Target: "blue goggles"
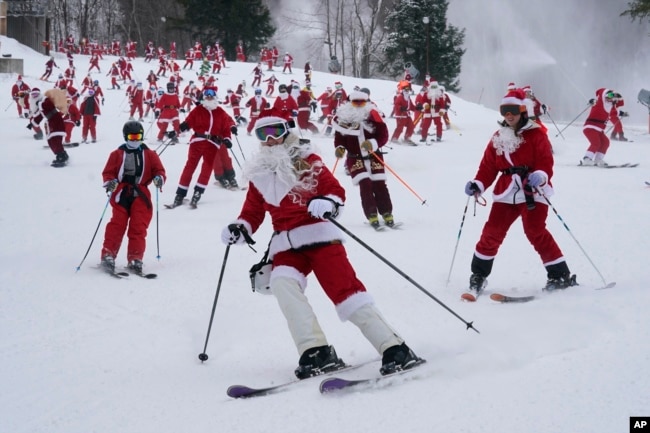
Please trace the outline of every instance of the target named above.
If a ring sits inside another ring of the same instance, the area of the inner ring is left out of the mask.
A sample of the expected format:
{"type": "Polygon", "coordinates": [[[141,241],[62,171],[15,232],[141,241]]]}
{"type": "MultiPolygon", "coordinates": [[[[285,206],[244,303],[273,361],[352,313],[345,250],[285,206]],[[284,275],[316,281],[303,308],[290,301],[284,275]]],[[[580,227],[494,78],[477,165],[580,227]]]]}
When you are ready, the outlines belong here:
{"type": "Polygon", "coordinates": [[[212,89],[207,89],[203,91],[203,97],[213,98],[217,96],[216,92],[212,89]]]}

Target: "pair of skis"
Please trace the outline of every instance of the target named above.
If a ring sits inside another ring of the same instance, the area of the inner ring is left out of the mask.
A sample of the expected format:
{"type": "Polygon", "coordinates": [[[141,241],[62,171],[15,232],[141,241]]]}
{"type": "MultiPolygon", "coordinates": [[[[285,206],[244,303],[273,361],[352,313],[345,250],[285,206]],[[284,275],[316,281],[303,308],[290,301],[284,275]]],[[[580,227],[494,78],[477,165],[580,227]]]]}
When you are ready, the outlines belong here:
{"type": "Polygon", "coordinates": [[[357,369],[376,361],[377,360],[369,361],[354,365],[347,365],[337,370],[314,376],[310,378],[301,380],[296,379],[267,387],[259,388],[253,388],[243,385],[233,385],[228,388],[227,393],[228,396],[235,399],[256,397],[270,395],[287,389],[293,385],[304,382],[310,379],[320,377],[326,377],[319,383],[319,389],[322,394],[344,390],[361,389],[375,385],[384,382],[389,383],[389,379],[412,372],[416,367],[427,361],[420,359],[407,370],[401,370],[391,374],[382,376],[376,376],[359,379],[347,379],[335,376],[333,375],[357,369]]]}
{"type": "MultiPolygon", "coordinates": [[[[526,303],[534,300],[539,299],[539,294],[521,295],[510,295],[499,292],[494,292],[489,295],[490,299],[496,302],[503,303],[526,303]]],[[[480,296],[477,296],[475,292],[466,292],[461,295],[461,300],[468,302],[476,302],[480,296]]],[[[612,288],[616,285],[616,282],[610,282],[601,287],[597,288],[597,290],[612,288]]]]}

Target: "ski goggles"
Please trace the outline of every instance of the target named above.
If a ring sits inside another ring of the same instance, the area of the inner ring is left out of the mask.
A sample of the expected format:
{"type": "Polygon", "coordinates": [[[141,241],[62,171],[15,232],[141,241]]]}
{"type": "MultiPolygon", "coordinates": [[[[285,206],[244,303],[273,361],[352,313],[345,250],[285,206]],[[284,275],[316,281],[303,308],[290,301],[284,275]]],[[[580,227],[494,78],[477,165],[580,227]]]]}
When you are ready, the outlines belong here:
{"type": "Polygon", "coordinates": [[[216,97],[217,94],[216,93],[213,89],[207,89],[203,91],[203,97],[206,98],[212,98],[216,97]]]}
{"type": "Polygon", "coordinates": [[[34,91],[30,92],[30,96],[33,98],[37,98],[41,93],[41,92],[37,90],[38,91],[34,91]]]}
{"type": "Polygon", "coordinates": [[[362,107],[366,105],[367,101],[368,100],[351,100],[350,102],[352,106],[357,107],[362,107]]]}
{"type": "Polygon", "coordinates": [[[503,116],[507,116],[505,115],[510,114],[514,116],[522,114],[521,113],[521,107],[520,105],[512,104],[508,104],[504,105],[500,105],[500,114],[503,116]]]}
{"type": "Polygon", "coordinates": [[[141,133],[131,133],[126,135],[127,141],[142,141],[143,137],[143,134],[141,133]]]}
{"type": "Polygon", "coordinates": [[[279,123],[277,124],[265,125],[255,129],[255,134],[258,139],[262,142],[266,142],[269,138],[278,139],[284,136],[288,131],[286,123],[279,123]]]}

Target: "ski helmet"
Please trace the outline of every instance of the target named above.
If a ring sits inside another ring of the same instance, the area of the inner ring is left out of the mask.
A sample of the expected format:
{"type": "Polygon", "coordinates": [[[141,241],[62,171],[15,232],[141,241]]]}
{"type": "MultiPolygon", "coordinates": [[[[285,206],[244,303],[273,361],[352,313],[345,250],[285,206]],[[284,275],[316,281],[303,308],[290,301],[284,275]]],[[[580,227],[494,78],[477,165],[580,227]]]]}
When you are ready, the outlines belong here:
{"type": "MultiPolygon", "coordinates": [[[[132,120],[133,121],[128,121],[124,124],[123,129],[123,136],[126,141],[135,141],[128,139],[128,135],[133,134],[139,134],[144,135],[144,130],[143,125],[139,122],[132,120]]],[[[140,141],[142,140],[137,140],[140,141]]]]}

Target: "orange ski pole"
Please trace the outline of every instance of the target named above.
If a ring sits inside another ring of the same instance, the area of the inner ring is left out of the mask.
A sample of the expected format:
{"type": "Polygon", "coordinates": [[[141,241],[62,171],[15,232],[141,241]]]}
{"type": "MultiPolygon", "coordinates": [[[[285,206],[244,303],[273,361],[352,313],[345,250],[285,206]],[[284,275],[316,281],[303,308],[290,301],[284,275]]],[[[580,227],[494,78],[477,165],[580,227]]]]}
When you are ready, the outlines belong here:
{"type": "Polygon", "coordinates": [[[387,164],[380,158],[378,157],[374,151],[370,152],[381,165],[391,173],[410,191],[420,200],[422,205],[426,204],[426,200],[419,196],[401,177],[387,164]]]}

